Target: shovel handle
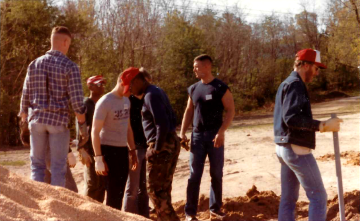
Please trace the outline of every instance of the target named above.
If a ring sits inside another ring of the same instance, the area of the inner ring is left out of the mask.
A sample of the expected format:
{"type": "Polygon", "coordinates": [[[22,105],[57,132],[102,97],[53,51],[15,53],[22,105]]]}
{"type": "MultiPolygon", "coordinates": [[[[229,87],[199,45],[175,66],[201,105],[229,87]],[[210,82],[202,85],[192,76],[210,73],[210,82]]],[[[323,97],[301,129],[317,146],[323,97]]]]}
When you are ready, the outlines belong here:
{"type": "Polygon", "coordinates": [[[79,143],[79,126],[77,118],[75,116],[75,120],[76,134],[76,139],[78,142],[76,144],[76,148],[78,151],[79,143]]]}
{"type": "MultiPolygon", "coordinates": [[[[334,149],[335,157],[336,171],[338,187],[338,191],[339,207],[340,217],[340,221],[345,221],[344,203],[343,192],[342,174],[341,169],[341,163],[340,156],[338,132],[333,132],[333,137],[334,149]]],[[[331,113],[331,118],[335,118],[336,116],[336,114],[334,112],[332,115],[331,113]]]]}

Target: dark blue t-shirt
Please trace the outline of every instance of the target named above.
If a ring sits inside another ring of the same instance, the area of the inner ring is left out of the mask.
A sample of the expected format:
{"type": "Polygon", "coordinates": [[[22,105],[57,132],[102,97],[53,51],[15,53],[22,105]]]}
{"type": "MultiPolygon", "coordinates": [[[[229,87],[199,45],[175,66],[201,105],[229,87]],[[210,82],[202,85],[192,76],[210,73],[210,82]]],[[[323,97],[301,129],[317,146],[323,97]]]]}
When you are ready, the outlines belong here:
{"type": "Polygon", "coordinates": [[[91,135],[92,126],[93,118],[95,107],[95,102],[91,99],[89,97],[85,97],[84,99],[84,103],[86,110],[85,115],[86,123],[89,128],[88,132],[89,134],[89,139],[85,145],[84,147],[88,152],[90,155],[94,156],[94,151],[93,151],[91,135]]]}
{"type": "Polygon", "coordinates": [[[193,129],[194,132],[214,131],[214,130],[218,131],[222,124],[223,120],[223,113],[224,107],[222,102],[222,98],[226,92],[230,88],[224,83],[215,77],[212,81],[207,84],[205,84],[200,81],[192,85],[188,88],[188,92],[194,106],[193,129]]]}
{"type": "Polygon", "coordinates": [[[153,85],[149,85],[146,90],[144,94],[144,103],[142,109],[142,122],[146,139],[147,139],[147,142],[155,142],[155,149],[160,151],[164,143],[168,134],[175,131],[176,127],[176,118],[167,96],[163,90],[153,85]]]}
{"type": "Polygon", "coordinates": [[[143,99],[139,99],[132,95],[129,97],[130,103],[130,121],[133,132],[133,133],[136,149],[145,148],[147,148],[147,144],[143,129],[141,112],[143,104],[143,99]]]}

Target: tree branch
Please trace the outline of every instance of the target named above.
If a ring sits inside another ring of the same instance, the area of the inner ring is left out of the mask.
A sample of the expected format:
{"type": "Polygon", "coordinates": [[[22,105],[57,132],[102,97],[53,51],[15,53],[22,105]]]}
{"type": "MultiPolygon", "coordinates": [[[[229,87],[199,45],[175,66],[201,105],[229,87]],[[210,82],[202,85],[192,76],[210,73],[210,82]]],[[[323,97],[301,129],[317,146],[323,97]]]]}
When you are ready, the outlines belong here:
{"type": "Polygon", "coordinates": [[[351,3],[353,7],[354,12],[355,11],[357,21],[360,25],[360,19],[358,9],[356,5],[355,0],[350,0],[351,3]]]}

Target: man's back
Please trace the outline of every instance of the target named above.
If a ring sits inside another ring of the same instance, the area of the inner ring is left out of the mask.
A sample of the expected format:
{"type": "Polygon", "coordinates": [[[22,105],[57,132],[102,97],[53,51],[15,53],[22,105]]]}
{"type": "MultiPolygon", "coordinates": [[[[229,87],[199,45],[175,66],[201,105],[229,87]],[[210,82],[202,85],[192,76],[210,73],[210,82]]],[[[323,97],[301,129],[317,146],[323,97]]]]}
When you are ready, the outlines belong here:
{"type": "Polygon", "coordinates": [[[159,138],[161,141],[162,144],[164,136],[169,132],[175,131],[176,125],[176,119],[175,115],[168,98],[164,91],[154,85],[150,85],[145,91],[144,100],[144,104],[142,108],[142,121],[145,135],[147,139],[147,142],[154,142],[156,139],[159,143],[159,138]],[[164,133],[160,135],[157,130],[164,132],[164,133]]]}
{"type": "Polygon", "coordinates": [[[69,103],[75,112],[83,113],[83,94],[79,70],[76,64],[59,51],[52,50],[35,60],[29,65],[24,87],[22,103],[24,109],[31,108],[30,116],[29,120],[34,120],[40,123],[56,126],[68,124],[69,116],[69,103]]]}

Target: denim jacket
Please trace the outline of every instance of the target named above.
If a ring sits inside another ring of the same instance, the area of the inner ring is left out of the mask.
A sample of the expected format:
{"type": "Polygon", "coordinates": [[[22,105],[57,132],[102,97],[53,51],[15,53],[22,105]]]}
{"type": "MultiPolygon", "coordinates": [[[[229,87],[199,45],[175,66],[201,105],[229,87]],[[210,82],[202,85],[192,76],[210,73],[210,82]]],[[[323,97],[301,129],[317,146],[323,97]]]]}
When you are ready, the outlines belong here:
{"type": "Polygon", "coordinates": [[[308,94],[307,89],[299,74],[297,72],[293,71],[287,79],[280,84],[276,96],[274,115],[274,140],[276,144],[289,143],[315,149],[315,131],[319,130],[320,121],[314,120],[312,116],[311,107],[308,94]]]}

